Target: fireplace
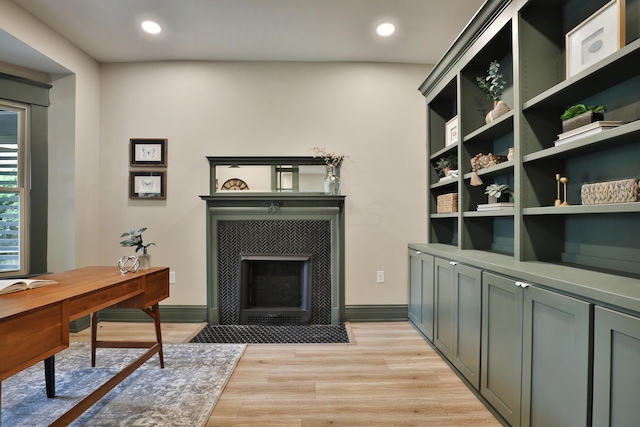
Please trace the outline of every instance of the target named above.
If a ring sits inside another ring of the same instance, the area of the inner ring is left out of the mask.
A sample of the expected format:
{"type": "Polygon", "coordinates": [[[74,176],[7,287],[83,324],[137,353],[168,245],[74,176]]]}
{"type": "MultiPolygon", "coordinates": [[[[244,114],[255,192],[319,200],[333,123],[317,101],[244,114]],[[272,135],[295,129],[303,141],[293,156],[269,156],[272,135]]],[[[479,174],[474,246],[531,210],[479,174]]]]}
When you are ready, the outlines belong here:
{"type": "Polygon", "coordinates": [[[240,254],[239,290],[240,296],[239,302],[240,324],[309,324],[311,308],[312,258],[311,254],[292,255],[288,254],[240,254]]]}
{"type": "Polygon", "coordinates": [[[290,192],[270,191],[217,191],[217,170],[226,164],[225,171],[232,165],[270,165],[277,169],[277,165],[325,165],[321,158],[293,157],[237,157],[230,158],[208,157],[210,168],[210,195],[199,196],[206,202],[206,244],[207,258],[206,321],[213,325],[234,325],[250,323],[309,324],[315,325],[338,324],[345,320],[345,266],[345,196],[301,191],[295,188],[290,192]],[[249,273],[267,269],[263,275],[270,279],[251,279],[249,273]],[[270,298],[279,295],[278,299],[266,299],[250,296],[251,292],[266,295],[270,298]],[[300,277],[294,280],[273,279],[274,276],[300,277]],[[268,257],[263,259],[251,257],[268,257]]]}

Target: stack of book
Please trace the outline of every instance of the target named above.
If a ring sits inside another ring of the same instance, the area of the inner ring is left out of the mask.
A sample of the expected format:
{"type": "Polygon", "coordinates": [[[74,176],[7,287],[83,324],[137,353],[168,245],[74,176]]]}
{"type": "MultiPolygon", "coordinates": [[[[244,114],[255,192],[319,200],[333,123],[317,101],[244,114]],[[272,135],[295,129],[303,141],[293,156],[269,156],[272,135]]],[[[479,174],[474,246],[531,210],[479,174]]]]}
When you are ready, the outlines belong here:
{"type": "Polygon", "coordinates": [[[626,123],[622,121],[597,121],[560,134],[559,133],[558,138],[555,142],[556,146],[566,143],[591,135],[613,128],[617,127],[626,123]]]}
{"type": "Polygon", "coordinates": [[[513,209],[514,207],[514,203],[512,202],[499,202],[495,203],[483,204],[478,204],[477,211],[489,211],[494,210],[513,209]]]}

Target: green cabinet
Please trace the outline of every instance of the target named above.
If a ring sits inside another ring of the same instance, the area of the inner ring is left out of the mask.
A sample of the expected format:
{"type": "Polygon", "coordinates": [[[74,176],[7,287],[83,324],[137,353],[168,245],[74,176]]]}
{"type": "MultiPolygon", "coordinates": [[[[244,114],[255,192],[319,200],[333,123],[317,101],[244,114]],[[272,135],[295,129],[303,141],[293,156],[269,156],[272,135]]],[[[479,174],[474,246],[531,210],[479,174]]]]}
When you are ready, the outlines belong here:
{"type": "Polygon", "coordinates": [[[590,383],[591,379],[590,362],[592,304],[506,277],[483,272],[483,341],[481,394],[512,426],[535,427],[558,426],[589,426],[590,383]]]}
{"type": "Polygon", "coordinates": [[[487,272],[482,273],[482,335],[481,394],[501,415],[512,426],[520,426],[520,411],[522,364],[522,347],[523,339],[522,335],[524,290],[515,284],[514,280],[487,272]]]}
{"type": "Polygon", "coordinates": [[[590,418],[591,346],[592,304],[520,282],[519,286],[524,287],[523,339],[522,398],[521,418],[523,427],[572,426],[588,426],[590,418]]]}
{"type": "Polygon", "coordinates": [[[479,389],[480,380],[481,292],[481,271],[477,269],[439,258],[435,258],[434,302],[435,306],[434,343],[437,347],[475,388],[479,389]]]}
{"type": "Polygon", "coordinates": [[[433,341],[434,320],[433,283],[433,265],[434,261],[433,256],[428,255],[421,252],[409,249],[409,284],[408,307],[408,318],[424,335],[428,340],[433,341]]]}
{"type": "Polygon", "coordinates": [[[593,426],[629,427],[637,426],[640,418],[640,318],[617,312],[608,309],[597,307],[595,311],[594,344],[593,426]]]}

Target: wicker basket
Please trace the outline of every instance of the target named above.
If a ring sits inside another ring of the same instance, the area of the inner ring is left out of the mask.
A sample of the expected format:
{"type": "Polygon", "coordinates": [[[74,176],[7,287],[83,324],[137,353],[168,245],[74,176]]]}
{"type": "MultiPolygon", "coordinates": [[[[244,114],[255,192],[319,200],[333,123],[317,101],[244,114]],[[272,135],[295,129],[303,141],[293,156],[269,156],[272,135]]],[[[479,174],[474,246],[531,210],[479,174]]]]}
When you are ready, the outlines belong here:
{"type": "Polygon", "coordinates": [[[626,179],[616,181],[588,184],[583,184],[581,188],[581,197],[583,205],[592,204],[606,204],[613,203],[638,202],[638,179],[626,179]]]}
{"type": "Polygon", "coordinates": [[[458,212],[458,193],[448,193],[437,196],[437,213],[447,213],[458,212]]]}

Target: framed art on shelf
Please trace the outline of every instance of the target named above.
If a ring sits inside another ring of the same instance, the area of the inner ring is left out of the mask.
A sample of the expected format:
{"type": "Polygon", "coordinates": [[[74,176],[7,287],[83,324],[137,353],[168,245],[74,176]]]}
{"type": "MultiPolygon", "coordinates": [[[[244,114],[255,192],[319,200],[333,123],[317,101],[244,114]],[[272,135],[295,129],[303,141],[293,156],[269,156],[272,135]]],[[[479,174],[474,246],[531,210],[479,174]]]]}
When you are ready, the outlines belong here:
{"type": "Polygon", "coordinates": [[[455,116],[446,123],[445,146],[448,146],[457,143],[459,139],[459,135],[458,116],[455,116]]]}
{"type": "Polygon", "coordinates": [[[566,77],[568,78],[587,68],[623,47],[625,42],[625,0],[612,0],[588,18],[566,34],[566,77]]]}
{"type": "Polygon", "coordinates": [[[167,139],[130,139],[130,166],[147,167],[167,167],[167,147],[168,143],[167,139]]]}
{"type": "Polygon", "coordinates": [[[157,199],[162,200],[166,199],[166,171],[160,171],[148,172],[146,171],[131,171],[129,181],[129,199],[157,199]]]}

